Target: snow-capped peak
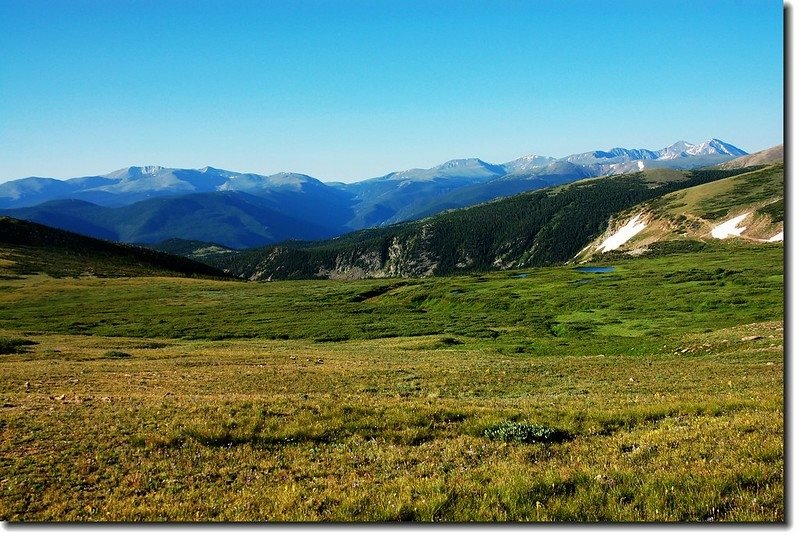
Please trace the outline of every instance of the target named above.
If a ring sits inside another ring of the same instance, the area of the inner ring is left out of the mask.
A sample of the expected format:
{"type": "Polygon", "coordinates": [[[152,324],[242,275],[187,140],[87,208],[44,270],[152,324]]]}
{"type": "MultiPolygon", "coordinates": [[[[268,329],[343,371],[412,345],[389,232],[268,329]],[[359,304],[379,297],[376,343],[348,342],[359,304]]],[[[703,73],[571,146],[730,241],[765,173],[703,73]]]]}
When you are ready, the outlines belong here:
{"type": "Polygon", "coordinates": [[[715,138],[697,144],[693,144],[683,141],[676,142],[670,146],[659,151],[658,160],[669,160],[689,156],[712,155],[720,155],[739,156],[746,155],[746,152],[732,145],[715,138]]]}
{"type": "Polygon", "coordinates": [[[108,178],[119,179],[132,179],[141,177],[154,176],[166,170],[164,167],[155,165],[149,165],[145,166],[133,166],[114,171],[104,176],[108,178]]]}
{"type": "Polygon", "coordinates": [[[212,167],[210,166],[206,166],[199,169],[198,172],[205,174],[212,175],[229,178],[233,178],[242,175],[241,173],[212,167]]]}
{"type": "Polygon", "coordinates": [[[534,154],[530,154],[518,158],[513,161],[511,161],[512,163],[540,165],[544,165],[556,160],[554,157],[552,157],[534,154]]]}
{"type": "Polygon", "coordinates": [[[702,143],[701,145],[714,149],[716,153],[734,156],[742,156],[748,154],[739,148],[715,138],[714,138],[702,143]]]}
{"type": "Polygon", "coordinates": [[[127,170],[130,176],[152,176],[157,174],[165,169],[161,166],[153,165],[146,165],[148,166],[133,167],[129,167],[127,170]]]}
{"type": "Polygon", "coordinates": [[[140,171],[142,175],[154,175],[164,169],[162,166],[152,165],[150,166],[145,166],[140,168],[140,171]]]}
{"type": "Polygon", "coordinates": [[[483,161],[478,158],[463,158],[457,159],[450,160],[440,165],[435,167],[439,169],[449,169],[467,166],[485,166],[490,164],[483,161]]]}
{"type": "Polygon", "coordinates": [[[502,164],[509,173],[520,173],[544,167],[558,160],[553,157],[530,154],[518,158],[512,161],[502,164]]]}
{"type": "Polygon", "coordinates": [[[685,141],[679,141],[657,152],[658,154],[657,160],[668,160],[678,158],[687,154],[689,150],[696,146],[685,141]]]}

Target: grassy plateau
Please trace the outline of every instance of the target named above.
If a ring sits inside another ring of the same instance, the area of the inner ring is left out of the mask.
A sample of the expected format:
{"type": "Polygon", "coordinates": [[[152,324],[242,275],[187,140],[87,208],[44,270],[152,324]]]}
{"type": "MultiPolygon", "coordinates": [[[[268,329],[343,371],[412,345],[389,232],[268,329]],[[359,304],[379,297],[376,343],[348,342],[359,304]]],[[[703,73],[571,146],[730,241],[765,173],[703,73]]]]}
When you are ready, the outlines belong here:
{"type": "Polygon", "coordinates": [[[567,266],[446,277],[350,281],[247,282],[159,276],[102,278],[15,273],[13,261],[0,262],[0,520],[23,521],[784,521],[784,478],[783,245],[732,241],[659,256],[612,260],[613,272],[585,274],[567,266]]]}

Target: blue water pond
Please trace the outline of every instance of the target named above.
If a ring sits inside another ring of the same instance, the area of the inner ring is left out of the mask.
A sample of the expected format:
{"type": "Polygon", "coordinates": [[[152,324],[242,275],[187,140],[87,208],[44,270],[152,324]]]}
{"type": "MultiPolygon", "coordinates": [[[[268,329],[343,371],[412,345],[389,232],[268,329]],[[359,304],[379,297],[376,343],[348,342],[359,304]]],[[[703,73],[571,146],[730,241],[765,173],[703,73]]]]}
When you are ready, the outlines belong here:
{"type": "Polygon", "coordinates": [[[606,267],[598,266],[586,266],[584,267],[577,267],[575,270],[579,272],[594,273],[605,273],[614,271],[616,267],[604,266],[606,267]]]}

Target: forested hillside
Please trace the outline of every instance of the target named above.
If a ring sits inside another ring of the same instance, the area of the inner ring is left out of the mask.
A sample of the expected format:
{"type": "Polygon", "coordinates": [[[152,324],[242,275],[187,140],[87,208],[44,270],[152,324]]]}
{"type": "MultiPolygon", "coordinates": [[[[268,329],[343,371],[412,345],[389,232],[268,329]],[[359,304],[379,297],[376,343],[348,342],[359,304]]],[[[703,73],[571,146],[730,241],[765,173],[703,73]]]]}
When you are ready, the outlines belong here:
{"type": "Polygon", "coordinates": [[[592,240],[604,231],[611,215],[641,202],[682,189],[739,174],[743,170],[700,170],[687,172],[659,173],[642,172],[590,180],[524,194],[461,210],[452,211],[419,221],[352,233],[329,241],[309,242],[288,242],[271,248],[251,250],[218,257],[211,262],[237,276],[253,279],[338,278],[438,275],[506,268],[540,266],[568,261],[592,240]]]}
{"type": "Polygon", "coordinates": [[[56,277],[97,276],[101,277],[120,276],[143,276],[166,275],[224,277],[224,272],[197,261],[137,246],[115,243],[92,238],[34,223],[0,216],[0,268],[2,272],[19,275],[41,273],[56,277]]]}

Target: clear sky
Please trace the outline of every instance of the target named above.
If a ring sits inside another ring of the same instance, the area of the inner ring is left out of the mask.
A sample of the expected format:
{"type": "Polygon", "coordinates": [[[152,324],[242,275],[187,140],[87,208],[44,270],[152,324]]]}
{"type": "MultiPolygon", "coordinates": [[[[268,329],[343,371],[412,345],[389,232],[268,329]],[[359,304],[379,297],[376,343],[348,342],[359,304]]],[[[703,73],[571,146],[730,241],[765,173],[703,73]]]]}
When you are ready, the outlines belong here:
{"type": "Polygon", "coordinates": [[[0,181],[30,176],[65,178],[106,173],[132,164],[198,168],[204,165],[265,174],[295,170],[327,181],[363,179],[413,167],[430,167],[453,158],[477,157],[499,164],[529,153],[555,157],[614,146],[659,149],[680,139],[696,143],[715,136],[752,153],[783,142],[783,3],[775,0],[662,0],[322,1],[168,1],[0,0],[0,181]]]}

